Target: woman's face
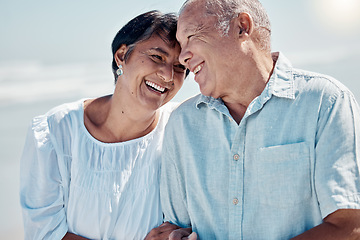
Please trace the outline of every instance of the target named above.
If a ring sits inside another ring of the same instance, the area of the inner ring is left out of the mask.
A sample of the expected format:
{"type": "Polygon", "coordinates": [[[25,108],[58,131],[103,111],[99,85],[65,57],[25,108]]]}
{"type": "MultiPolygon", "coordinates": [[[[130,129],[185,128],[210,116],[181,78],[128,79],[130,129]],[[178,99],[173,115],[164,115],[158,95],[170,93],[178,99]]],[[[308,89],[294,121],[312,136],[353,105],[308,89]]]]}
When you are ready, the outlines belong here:
{"type": "Polygon", "coordinates": [[[124,74],[118,77],[117,86],[122,97],[126,97],[126,101],[130,104],[135,103],[136,105],[144,107],[150,110],[155,110],[171,100],[182,86],[185,76],[185,67],[179,62],[180,46],[177,44],[173,47],[167,43],[160,37],[155,34],[147,40],[146,40],[137,44],[136,45],[126,62],[122,62],[124,74]]]}

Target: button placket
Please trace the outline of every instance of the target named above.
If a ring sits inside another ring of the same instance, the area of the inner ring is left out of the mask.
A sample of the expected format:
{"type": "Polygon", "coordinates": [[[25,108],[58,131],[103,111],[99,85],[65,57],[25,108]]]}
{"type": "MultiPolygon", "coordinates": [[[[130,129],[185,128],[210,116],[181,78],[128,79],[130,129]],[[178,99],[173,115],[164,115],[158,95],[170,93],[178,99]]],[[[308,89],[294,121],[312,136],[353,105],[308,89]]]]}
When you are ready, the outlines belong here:
{"type": "Polygon", "coordinates": [[[242,231],[243,202],[244,188],[244,157],[246,124],[245,118],[237,128],[236,134],[234,136],[233,141],[231,147],[231,163],[230,180],[229,199],[229,203],[231,211],[229,215],[230,222],[229,223],[229,228],[233,230],[229,235],[229,239],[240,239],[242,231]],[[239,228],[239,222],[242,225],[239,228]]]}

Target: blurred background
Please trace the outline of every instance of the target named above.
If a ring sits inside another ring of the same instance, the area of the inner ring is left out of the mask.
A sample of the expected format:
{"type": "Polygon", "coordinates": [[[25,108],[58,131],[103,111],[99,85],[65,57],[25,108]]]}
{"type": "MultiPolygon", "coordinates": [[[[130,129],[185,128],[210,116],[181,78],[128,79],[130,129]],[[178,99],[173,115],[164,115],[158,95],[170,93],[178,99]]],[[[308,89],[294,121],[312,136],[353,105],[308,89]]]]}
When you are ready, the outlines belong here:
{"type": "MultiPolygon", "coordinates": [[[[111,42],[117,31],[130,19],[148,10],[158,9],[164,12],[177,12],[182,4],[183,0],[133,0],[129,1],[117,0],[98,1],[90,0],[64,1],[42,0],[0,0],[0,172],[0,236],[4,239],[23,239],[22,217],[19,202],[19,161],[24,143],[27,127],[34,116],[44,113],[56,105],[86,97],[95,97],[112,93],[113,89],[113,78],[111,70],[111,42]]],[[[360,0],[262,0],[272,22],[272,51],[282,51],[296,67],[331,75],[345,84],[360,101],[360,82],[356,72],[360,67],[360,0]]],[[[198,93],[198,88],[191,74],[174,101],[181,101],[198,93]]]]}

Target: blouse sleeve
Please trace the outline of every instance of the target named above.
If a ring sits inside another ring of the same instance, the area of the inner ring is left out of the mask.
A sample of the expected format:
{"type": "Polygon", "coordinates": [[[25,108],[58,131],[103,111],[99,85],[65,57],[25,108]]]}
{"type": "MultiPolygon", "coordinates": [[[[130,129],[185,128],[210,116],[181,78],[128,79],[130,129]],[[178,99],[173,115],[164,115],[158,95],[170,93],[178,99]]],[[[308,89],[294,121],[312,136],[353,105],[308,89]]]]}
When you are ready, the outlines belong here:
{"type": "Polygon", "coordinates": [[[34,119],[28,132],[20,165],[20,199],[23,215],[25,239],[62,239],[68,230],[64,205],[64,191],[62,184],[59,163],[59,157],[55,150],[52,142],[50,138],[50,134],[46,116],[41,116],[34,119]]]}

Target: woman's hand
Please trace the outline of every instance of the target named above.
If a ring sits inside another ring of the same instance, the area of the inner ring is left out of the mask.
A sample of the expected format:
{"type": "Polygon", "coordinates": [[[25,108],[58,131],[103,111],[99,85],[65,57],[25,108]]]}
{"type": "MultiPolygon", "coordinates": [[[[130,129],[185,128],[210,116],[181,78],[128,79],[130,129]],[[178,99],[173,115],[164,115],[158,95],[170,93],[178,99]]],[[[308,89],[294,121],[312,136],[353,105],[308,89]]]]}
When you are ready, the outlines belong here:
{"type": "Polygon", "coordinates": [[[168,222],[165,222],[158,227],[151,230],[147,235],[144,240],[165,240],[169,239],[169,235],[175,230],[180,228],[179,226],[172,224],[168,222]]]}

